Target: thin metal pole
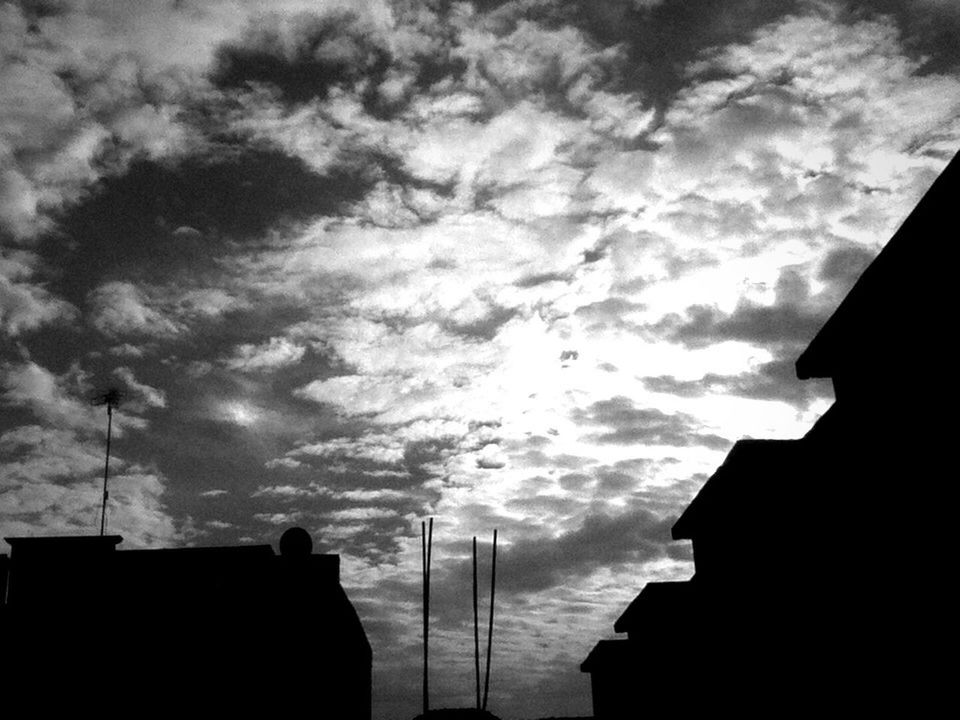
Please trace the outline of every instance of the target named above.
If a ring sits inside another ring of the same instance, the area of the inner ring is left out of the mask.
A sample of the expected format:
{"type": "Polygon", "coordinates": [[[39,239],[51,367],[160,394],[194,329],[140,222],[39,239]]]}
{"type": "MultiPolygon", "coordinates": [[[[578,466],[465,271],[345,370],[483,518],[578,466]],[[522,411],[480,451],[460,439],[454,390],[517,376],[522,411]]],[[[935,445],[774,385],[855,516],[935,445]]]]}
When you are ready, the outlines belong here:
{"type": "Polygon", "coordinates": [[[481,710],[480,677],[480,650],[479,643],[478,610],[477,547],[477,537],[473,536],[473,602],[474,624],[475,656],[475,664],[476,708],[481,710]]]}
{"type": "Polygon", "coordinates": [[[482,710],[486,710],[488,697],[490,673],[493,629],[495,594],[496,565],[497,549],[497,531],[495,528],[493,538],[492,560],[491,577],[491,594],[487,652],[485,678],[482,710]]]}
{"type": "Polygon", "coordinates": [[[112,406],[108,401],[107,405],[108,413],[108,426],[106,448],[106,458],[105,462],[101,517],[100,536],[104,536],[105,526],[105,514],[108,497],[108,491],[107,487],[109,466],[111,437],[112,425],[112,406]]]}
{"type": "MultiPolygon", "coordinates": [[[[431,516],[428,523],[427,556],[426,592],[427,617],[429,620],[429,613],[431,594],[431,577],[432,555],[432,543],[433,519],[431,516]]],[[[428,625],[425,642],[429,635],[429,627],[428,625]]],[[[427,696],[428,703],[429,705],[429,696],[427,696]]],[[[427,676],[425,671],[425,677],[427,676]]]]}
{"type": "Polygon", "coordinates": [[[422,537],[422,594],[423,616],[423,665],[422,698],[423,713],[425,716],[429,709],[428,664],[428,602],[427,593],[428,584],[426,523],[422,521],[421,525],[422,537]]]}

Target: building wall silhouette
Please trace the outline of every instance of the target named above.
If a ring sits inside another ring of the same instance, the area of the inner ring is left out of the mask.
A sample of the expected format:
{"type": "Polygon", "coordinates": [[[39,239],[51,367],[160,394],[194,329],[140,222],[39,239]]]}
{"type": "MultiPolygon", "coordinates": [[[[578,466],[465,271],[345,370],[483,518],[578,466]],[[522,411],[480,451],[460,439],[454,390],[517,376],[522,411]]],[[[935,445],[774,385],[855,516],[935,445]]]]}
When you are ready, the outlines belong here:
{"type": "Polygon", "coordinates": [[[3,672],[5,703],[27,701],[47,710],[89,710],[111,716],[147,715],[188,710],[213,713],[298,714],[369,720],[371,711],[371,651],[362,624],[339,582],[339,555],[312,554],[310,535],[296,527],[283,535],[280,556],[269,545],[120,551],[121,536],[6,538],[12,548],[5,572],[6,594],[0,612],[0,634],[8,667],[3,672]]]}
{"type": "Polygon", "coordinates": [[[950,466],[956,408],[956,365],[948,329],[955,326],[957,237],[954,218],[960,194],[960,154],[953,159],[795,363],[799,379],[831,378],[835,392],[835,404],[798,440],[740,440],[673,526],[673,538],[692,540],[696,574],[686,583],[648,583],[616,622],[614,630],[628,638],[599,642],[580,668],[591,675],[596,718],[625,718],[656,710],[724,710],[769,717],[800,712],[930,713],[945,700],[950,677],[944,657],[955,637],[956,595],[947,580],[955,542],[949,531],[953,497],[950,466]]]}

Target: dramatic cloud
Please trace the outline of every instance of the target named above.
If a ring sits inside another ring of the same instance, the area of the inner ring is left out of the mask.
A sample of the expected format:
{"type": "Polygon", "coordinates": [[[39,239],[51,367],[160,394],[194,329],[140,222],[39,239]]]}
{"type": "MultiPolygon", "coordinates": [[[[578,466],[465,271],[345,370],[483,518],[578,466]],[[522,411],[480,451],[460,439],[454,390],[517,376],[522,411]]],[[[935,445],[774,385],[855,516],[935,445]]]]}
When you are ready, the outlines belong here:
{"type": "Polygon", "coordinates": [[[3,29],[3,62],[0,74],[0,123],[3,138],[0,146],[5,168],[0,184],[0,226],[18,240],[29,240],[52,225],[50,215],[79,200],[90,185],[104,175],[121,170],[139,152],[158,157],[181,151],[188,143],[189,131],[176,120],[184,80],[175,73],[146,69],[140,55],[123,51],[112,43],[100,47],[91,35],[106,29],[87,23],[84,35],[70,34],[71,11],[33,16],[12,3],[0,5],[3,29]]]}
{"type": "Polygon", "coordinates": [[[687,321],[674,330],[670,337],[691,347],[698,347],[731,340],[767,346],[788,343],[794,346],[809,342],[829,316],[828,306],[809,297],[808,282],[794,268],[787,268],[781,273],[774,290],[773,305],[762,305],[746,300],[740,302],[731,314],[727,315],[712,307],[696,306],[687,310],[687,321]]]}
{"type": "MultiPolygon", "coordinates": [[[[5,533],[14,536],[41,534],[90,534],[99,529],[101,503],[103,458],[99,447],[95,448],[70,431],[49,431],[36,426],[25,426],[0,435],[0,447],[10,459],[0,473],[0,504],[5,520],[5,533]]],[[[154,473],[115,459],[110,484],[109,527],[111,532],[122,534],[126,543],[135,547],[166,546],[186,539],[174,520],[167,512],[162,499],[165,489],[164,481],[154,473]]]]}
{"type": "Polygon", "coordinates": [[[4,389],[3,400],[5,404],[28,408],[34,416],[57,427],[81,429],[91,429],[99,425],[94,417],[95,411],[64,386],[71,382],[69,377],[59,378],[46,369],[31,361],[17,365],[7,364],[0,368],[0,380],[4,389]]]}
{"type": "Polygon", "coordinates": [[[566,534],[557,539],[540,539],[516,543],[503,553],[501,571],[498,575],[498,580],[507,592],[537,591],[564,584],[576,582],[576,578],[586,575],[598,568],[614,566],[626,563],[644,563],[661,558],[679,550],[680,557],[687,557],[686,552],[673,546],[669,531],[676,517],[660,518],[644,509],[612,517],[604,515],[588,516],[578,530],[566,534]]]}
{"type": "Polygon", "coordinates": [[[493,699],[502,717],[589,714],[589,683],[575,668],[646,581],[683,579],[693,570],[688,546],[670,541],[669,526],[739,437],[799,438],[830,405],[829,383],[797,381],[792,363],[960,145],[960,18],[952,2],[887,0],[641,0],[440,2],[311,0],[140,2],[0,2],[0,485],[0,537],[96,528],[107,414],[89,399],[110,386],[125,394],[114,415],[108,526],[136,546],[273,542],[290,523],[306,527],[319,550],[341,554],[342,576],[374,643],[375,718],[415,715],[420,519],[435,516],[437,698],[470,704],[470,539],[500,529],[502,594],[493,699]]]}
{"type": "Polygon", "coordinates": [[[373,93],[386,79],[386,73],[392,62],[385,37],[379,37],[375,26],[351,12],[339,12],[324,16],[305,14],[286,19],[274,15],[263,18],[248,27],[239,41],[226,43],[217,50],[212,77],[214,84],[223,88],[253,88],[264,84],[277,92],[287,103],[299,103],[316,98],[325,99],[333,88],[354,86],[359,83],[367,85],[373,93]]]}
{"type": "Polygon", "coordinates": [[[577,411],[574,418],[581,423],[607,426],[611,430],[594,436],[597,442],[630,445],[656,445],[681,446],[700,444],[717,449],[723,449],[731,445],[730,441],[715,434],[699,434],[695,418],[684,414],[668,414],[656,409],[639,408],[627,397],[619,396],[607,400],[595,402],[584,411],[577,411]]]}
{"type": "Polygon", "coordinates": [[[90,300],[93,326],[107,335],[116,336],[131,334],[153,336],[170,336],[182,331],[182,326],[164,315],[163,312],[149,306],[143,292],[133,284],[122,282],[111,282],[100,286],[91,295],[90,300]]]}
{"type": "Polygon", "coordinates": [[[272,337],[266,345],[255,346],[247,343],[237,348],[236,357],[229,359],[226,364],[233,369],[252,371],[271,369],[297,363],[304,355],[306,348],[295,344],[286,338],[272,337]]]}
{"type": "Polygon", "coordinates": [[[0,331],[9,336],[16,336],[39,327],[47,323],[59,320],[70,320],[77,315],[76,309],[68,303],[54,296],[50,292],[40,285],[30,282],[36,263],[35,257],[28,253],[2,252],[0,256],[0,331]]]}

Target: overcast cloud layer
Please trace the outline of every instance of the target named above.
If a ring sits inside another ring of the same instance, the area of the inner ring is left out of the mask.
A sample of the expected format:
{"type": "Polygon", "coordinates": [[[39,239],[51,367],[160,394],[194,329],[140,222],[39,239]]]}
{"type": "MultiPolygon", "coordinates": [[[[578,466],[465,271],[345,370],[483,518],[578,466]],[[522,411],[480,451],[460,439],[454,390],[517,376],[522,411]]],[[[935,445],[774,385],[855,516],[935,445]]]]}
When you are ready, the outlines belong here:
{"type": "Polygon", "coordinates": [[[66,1],[0,3],[0,536],[97,531],[106,416],[88,398],[112,385],[127,396],[115,418],[108,528],[132,547],[272,543],[291,524],[309,529],[319,550],[341,553],[343,580],[374,645],[375,718],[410,717],[419,708],[419,535],[421,518],[435,516],[433,705],[469,705],[473,700],[468,560],[472,535],[501,537],[491,708],[507,719],[590,712],[589,682],[577,666],[645,582],[691,575],[691,549],[670,539],[669,526],[737,438],[798,438],[833,401],[829,384],[796,381],[792,362],[960,145],[960,12],[955,2],[682,0],[322,2],[214,0],[173,2],[66,1]]]}

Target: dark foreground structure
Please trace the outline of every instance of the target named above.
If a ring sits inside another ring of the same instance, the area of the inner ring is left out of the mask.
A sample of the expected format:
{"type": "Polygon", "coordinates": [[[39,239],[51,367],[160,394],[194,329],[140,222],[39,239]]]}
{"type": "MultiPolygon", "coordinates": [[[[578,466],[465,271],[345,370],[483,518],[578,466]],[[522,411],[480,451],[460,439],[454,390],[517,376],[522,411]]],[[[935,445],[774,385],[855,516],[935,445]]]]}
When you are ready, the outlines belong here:
{"type": "Polygon", "coordinates": [[[439,709],[431,710],[424,714],[417,715],[413,720],[500,720],[490,712],[481,709],[465,708],[455,708],[453,709],[439,709]]]}
{"type": "Polygon", "coordinates": [[[117,551],[121,536],[7,538],[13,551],[0,562],[0,583],[6,590],[0,610],[0,637],[4,646],[3,707],[29,707],[34,714],[87,711],[109,717],[151,717],[159,714],[209,712],[221,716],[300,716],[308,708],[312,717],[369,720],[371,711],[371,649],[359,618],[339,582],[339,555],[312,554],[312,542],[305,530],[294,528],[282,536],[278,556],[270,545],[117,551]]]}
{"type": "Polygon", "coordinates": [[[647,584],[614,625],[627,639],[600,641],[580,668],[591,675],[595,718],[630,718],[657,711],[732,711],[740,715],[780,717],[803,713],[926,717],[948,702],[953,672],[948,670],[956,636],[957,593],[949,579],[954,558],[952,456],[957,408],[957,363],[948,329],[956,329],[957,204],[960,199],[960,158],[956,156],[795,363],[799,379],[831,378],[836,401],[801,440],[740,440],[672,528],[673,538],[692,540],[696,574],[690,581],[647,584]]]}

